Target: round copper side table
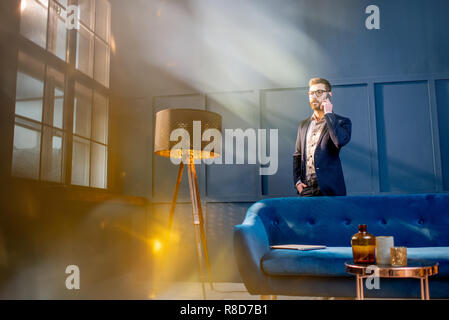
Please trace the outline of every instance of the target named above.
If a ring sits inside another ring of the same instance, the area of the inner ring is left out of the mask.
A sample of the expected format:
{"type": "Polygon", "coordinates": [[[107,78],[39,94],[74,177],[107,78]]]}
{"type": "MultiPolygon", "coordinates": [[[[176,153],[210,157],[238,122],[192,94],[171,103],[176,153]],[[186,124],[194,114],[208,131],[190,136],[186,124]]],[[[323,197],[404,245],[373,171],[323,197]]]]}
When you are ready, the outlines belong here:
{"type": "Polygon", "coordinates": [[[374,272],[378,273],[377,277],[384,278],[415,278],[420,279],[421,285],[421,300],[430,300],[428,277],[434,275],[438,274],[438,262],[418,259],[407,259],[407,266],[403,267],[397,267],[389,265],[377,265],[357,264],[352,261],[345,262],[345,269],[347,273],[356,275],[357,296],[357,300],[363,300],[364,296],[363,279],[370,277],[372,277],[374,272]]]}

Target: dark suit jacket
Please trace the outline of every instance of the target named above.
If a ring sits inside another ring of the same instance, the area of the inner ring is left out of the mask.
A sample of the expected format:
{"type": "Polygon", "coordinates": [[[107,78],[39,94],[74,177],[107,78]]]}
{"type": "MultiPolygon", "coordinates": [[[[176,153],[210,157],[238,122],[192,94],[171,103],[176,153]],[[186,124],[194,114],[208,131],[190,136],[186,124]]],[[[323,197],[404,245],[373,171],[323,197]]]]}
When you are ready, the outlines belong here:
{"type": "MultiPolygon", "coordinates": [[[[339,156],[340,149],[350,141],[352,124],[350,119],[341,116],[334,113],[327,113],[324,117],[326,122],[320,137],[314,154],[316,174],[321,192],[326,196],[337,196],[346,195],[346,188],[341,164],[339,156]]],[[[306,167],[306,134],[311,118],[302,121],[299,125],[296,144],[296,149],[293,155],[293,174],[294,186],[298,180],[305,181],[306,167]]]]}

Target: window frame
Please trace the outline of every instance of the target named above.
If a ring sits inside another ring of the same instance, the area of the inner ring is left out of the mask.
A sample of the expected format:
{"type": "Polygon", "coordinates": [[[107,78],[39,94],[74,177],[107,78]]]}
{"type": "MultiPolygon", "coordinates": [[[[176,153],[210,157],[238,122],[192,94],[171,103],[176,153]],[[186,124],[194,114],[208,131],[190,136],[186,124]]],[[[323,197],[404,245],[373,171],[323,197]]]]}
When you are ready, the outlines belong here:
{"type": "MultiPolygon", "coordinates": [[[[66,61],[60,58],[49,47],[49,36],[55,32],[50,30],[50,23],[52,6],[54,2],[63,7],[58,0],[48,0],[45,48],[29,39],[21,33],[20,27],[22,15],[20,8],[22,1],[18,0],[18,11],[17,48],[16,87],[17,91],[17,74],[22,69],[18,59],[21,52],[34,58],[44,65],[42,109],[41,122],[16,114],[16,91],[14,95],[13,130],[15,130],[16,118],[25,120],[41,127],[40,132],[40,148],[39,175],[37,179],[29,177],[18,177],[13,174],[13,148],[11,152],[10,178],[29,181],[44,184],[105,191],[110,191],[109,175],[110,169],[110,141],[109,141],[111,90],[103,84],[94,79],[95,61],[95,41],[97,36],[94,30],[89,29],[93,34],[92,77],[76,68],[77,58],[77,43],[78,29],[66,30],[66,61]],[[44,180],[42,174],[44,128],[61,132],[63,136],[62,142],[61,177],[60,182],[44,180]],[[46,124],[44,117],[49,99],[52,99],[52,95],[48,95],[47,72],[50,67],[64,75],[64,94],[62,128],[46,124]],[[77,135],[73,129],[75,102],[75,82],[89,88],[91,95],[90,134],[88,138],[77,135]],[[74,137],[80,137],[89,141],[89,185],[81,185],[72,183],[72,166],[73,144],[74,137]],[[100,94],[107,99],[107,109],[105,122],[106,132],[106,143],[94,140],[92,133],[94,114],[94,98],[96,94],[100,94]],[[105,148],[105,155],[104,188],[92,186],[92,168],[93,146],[94,142],[105,148]]],[[[110,2],[106,0],[108,4],[108,27],[109,43],[104,42],[100,36],[97,37],[107,45],[108,81],[109,85],[110,71],[110,57],[111,53],[110,34],[111,11],[110,2]]],[[[94,8],[92,25],[95,30],[95,0],[92,3],[94,8]]],[[[68,0],[67,5],[78,5],[78,0],[68,0]]],[[[14,133],[11,137],[14,141],[14,133]]]]}

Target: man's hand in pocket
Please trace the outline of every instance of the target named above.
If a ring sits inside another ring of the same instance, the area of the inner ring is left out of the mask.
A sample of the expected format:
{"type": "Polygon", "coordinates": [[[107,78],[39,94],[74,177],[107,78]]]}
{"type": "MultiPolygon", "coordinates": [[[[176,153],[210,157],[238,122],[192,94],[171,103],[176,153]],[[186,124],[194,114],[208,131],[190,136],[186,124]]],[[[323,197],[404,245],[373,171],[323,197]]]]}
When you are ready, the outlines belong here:
{"type": "Polygon", "coordinates": [[[298,189],[299,194],[301,194],[304,188],[308,186],[307,185],[303,183],[299,183],[296,185],[297,191],[298,189]]]}

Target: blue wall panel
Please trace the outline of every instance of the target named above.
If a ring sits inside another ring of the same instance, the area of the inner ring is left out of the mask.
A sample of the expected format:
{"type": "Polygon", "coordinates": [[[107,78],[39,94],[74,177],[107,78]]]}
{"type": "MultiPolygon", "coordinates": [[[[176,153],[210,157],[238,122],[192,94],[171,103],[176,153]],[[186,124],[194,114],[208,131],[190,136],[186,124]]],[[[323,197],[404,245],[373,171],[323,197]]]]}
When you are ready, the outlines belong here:
{"type": "Polygon", "coordinates": [[[207,110],[219,113],[222,117],[223,136],[222,149],[223,151],[222,164],[213,164],[206,166],[207,196],[212,199],[237,199],[246,197],[255,198],[259,196],[259,185],[258,164],[248,164],[248,151],[253,154],[256,152],[256,145],[249,146],[245,138],[245,151],[243,164],[236,164],[237,155],[236,150],[236,144],[234,138],[234,156],[232,164],[225,164],[225,129],[240,129],[244,130],[251,128],[257,131],[259,127],[259,107],[258,96],[256,92],[250,91],[248,92],[236,92],[211,94],[207,96],[207,110]]]}
{"type": "Polygon", "coordinates": [[[347,85],[335,86],[333,89],[333,98],[334,112],[351,119],[352,125],[351,141],[341,149],[340,155],[348,194],[373,192],[373,165],[371,161],[372,146],[370,140],[370,120],[369,103],[367,87],[364,83],[359,85],[347,85]]]}
{"type": "Polygon", "coordinates": [[[440,80],[436,82],[435,88],[437,100],[438,114],[438,120],[439,136],[441,159],[442,166],[443,184],[443,188],[445,191],[449,191],[449,80],[440,80]]]}
{"type": "Polygon", "coordinates": [[[272,175],[261,176],[262,181],[263,195],[270,196],[278,196],[297,195],[293,186],[293,181],[292,156],[295,150],[296,137],[299,123],[304,119],[311,116],[312,112],[308,102],[307,89],[301,87],[300,89],[280,90],[266,90],[261,92],[261,118],[262,128],[268,129],[278,129],[278,170],[276,174],[272,175]]]}
{"type": "MultiPolygon", "coordinates": [[[[279,129],[279,165],[278,172],[274,175],[262,176],[263,195],[270,196],[282,196],[297,195],[293,187],[292,170],[292,155],[294,151],[299,122],[313,115],[308,102],[307,88],[286,90],[267,90],[262,92],[261,106],[262,128],[279,129]]],[[[333,95],[334,112],[350,118],[353,123],[351,142],[341,150],[341,157],[348,193],[368,193],[373,192],[373,170],[371,160],[372,147],[370,140],[370,123],[369,102],[366,83],[358,85],[342,85],[333,87],[333,95]]]]}
{"type": "Polygon", "coordinates": [[[376,112],[377,132],[379,156],[380,180],[381,192],[436,192],[436,186],[434,168],[433,146],[429,104],[428,87],[427,82],[423,81],[415,82],[387,83],[375,84],[376,112]]]}

